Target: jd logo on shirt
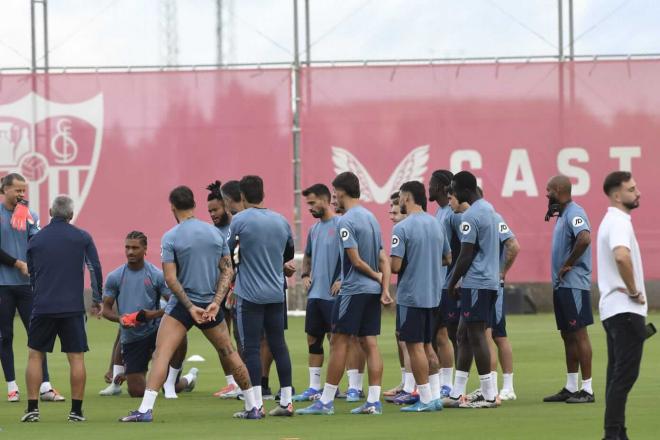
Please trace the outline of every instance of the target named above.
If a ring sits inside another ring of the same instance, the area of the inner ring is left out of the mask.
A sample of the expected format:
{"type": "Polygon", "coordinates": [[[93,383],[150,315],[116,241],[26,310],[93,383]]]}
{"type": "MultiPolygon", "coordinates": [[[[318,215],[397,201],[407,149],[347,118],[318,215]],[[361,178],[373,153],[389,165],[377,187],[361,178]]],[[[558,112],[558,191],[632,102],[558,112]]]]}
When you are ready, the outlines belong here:
{"type": "Polygon", "coordinates": [[[507,233],[509,230],[507,223],[501,222],[499,224],[499,232],[502,234],[507,233]]]}
{"type": "Polygon", "coordinates": [[[392,238],[392,248],[394,248],[398,246],[400,242],[399,236],[393,235],[392,238]]]}
{"type": "Polygon", "coordinates": [[[463,235],[467,235],[471,230],[471,228],[470,224],[466,222],[462,222],[460,225],[460,230],[463,235]]]}
{"type": "Polygon", "coordinates": [[[578,216],[576,217],[574,217],[572,221],[573,227],[579,227],[584,225],[585,223],[584,219],[578,216]]]}
{"type": "Polygon", "coordinates": [[[343,241],[344,241],[348,240],[349,236],[350,236],[349,231],[345,228],[341,228],[340,231],[340,236],[342,240],[343,241]]]}

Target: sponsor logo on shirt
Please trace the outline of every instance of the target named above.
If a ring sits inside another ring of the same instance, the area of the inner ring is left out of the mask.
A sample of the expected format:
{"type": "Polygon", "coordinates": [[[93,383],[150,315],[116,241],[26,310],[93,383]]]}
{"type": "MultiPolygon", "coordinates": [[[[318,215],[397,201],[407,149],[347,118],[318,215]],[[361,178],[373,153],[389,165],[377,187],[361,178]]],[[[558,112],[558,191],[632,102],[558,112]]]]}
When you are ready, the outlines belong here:
{"type": "Polygon", "coordinates": [[[572,223],[573,227],[580,227],[584,225],[585,223],[585,221],[582,217],[578,216],[577,216],[572,219],[572,223]]]}
{"type": "Polygon", "coordinates": [[[393,235],[392,238],[392,248],[394,248],[398,246],[400,242],[399,236],[393,235]]]}
{"type": "Polygon", "coordinates": [[[345,228],[341,228],[340,231],[340,236],[343,242],[349,239],[350,235],[349,231],[345,228]]]}
{"type": "Polygon", "coordinates": [[[460,230],[463,235],[467,235],[471,230],[471,225],[467,222],[462,222],[460,225],[460,230]]]}
{"type": "Polygon", "coordinates": [[[499,225],[499,230],[500,234],[504,234],[509,232],[509,228],[507,224],[503,222],[500,222],[499,225]]]}

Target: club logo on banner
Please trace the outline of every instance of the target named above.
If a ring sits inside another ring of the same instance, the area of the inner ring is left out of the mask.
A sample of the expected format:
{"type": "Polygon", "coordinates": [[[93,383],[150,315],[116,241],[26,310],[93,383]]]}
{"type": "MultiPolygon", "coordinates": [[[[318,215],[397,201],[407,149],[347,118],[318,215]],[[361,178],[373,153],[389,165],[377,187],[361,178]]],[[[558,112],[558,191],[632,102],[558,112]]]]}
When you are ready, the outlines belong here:
{"type": "Polygon", "coordinates": [[[403,183],[414,180],[423,182],[423,176],[427,169],[427,164],[429,157],[429,145],[424,145],[416,148],[407,155],[399,164],[383,186],[379,186],[373,179],[367,170],[352,153],[345,149],[332,146],[332,157],[334,165],[335,173],[338,174],[349,171],[357,175],[360,181],[361,187],[361,199],[366,202],[372,202],[383,204],[388,202],[391,194],[398,190],[403,183]]]}
{"type": "MultiPolygon", "coordinates": [[[[103,130],[103,95],[100,94],[86,101],[70,104],[65,104],[49,101],[31,92],[23,97],[11,103],[0,105],[0,175],[17,172],[24,176],[29,184],[27,197],[30,202],[30,207],[42,217],[47,216],[49,204],[57,195],[67,195],[74,200],[74,216],[80,212],[89,192],[96,172],[101,150],[103,130]]],[[[41,224],[48,222],[44,219],[41,224]]]]}

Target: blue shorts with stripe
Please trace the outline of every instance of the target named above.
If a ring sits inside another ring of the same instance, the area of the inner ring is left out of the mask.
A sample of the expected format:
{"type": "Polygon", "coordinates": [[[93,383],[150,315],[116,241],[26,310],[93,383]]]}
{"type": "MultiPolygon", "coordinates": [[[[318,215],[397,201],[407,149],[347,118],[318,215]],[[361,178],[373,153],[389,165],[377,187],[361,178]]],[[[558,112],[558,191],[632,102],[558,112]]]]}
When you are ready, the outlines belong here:
{"type": "Polygon", "coordinates": [[[502,283],[498,291],[494,306],[492,309],[491,318],[489,322],[489,326],[492,330],[492,335],[494,338],[499,337],[507,337],[506,326],[505,310],[504,299],[504,288],[502,283]]]}
{"type": "Polygon", "coordinates": [[[323,337],[326,333],[330,333],[332,328],[331,326],[334,303],[337,301],[312,298],[307,301],[305,321],[305,330],[306,334],[316,337],[323,337]]]}
{"type": "Polygon", "coordinates": [[[381,311],[380,294],[355,294],[353,295],[339,295],[334,302],[332,320],[332,332],[357,336],[375,336],[380,334],[381,324],[381,311]]]}
{"type": "Polygon", "coordinates": [[[487,324],[491,321],[492,310],[494,306],[498,290],[461,288],[460,291],[461,313],[461,318],[467,322],[483,322],[487,324]]]}
{"type": "Polygon", "coordinates": [[[430,344],[433,340],[435,334],[437,313],[437,308],[422,308],[397,305],[397,320],[399,323],[399,340],[404,342],[413,343],[421,343],[430,344]]]}
{"type": "Polygon", "coordinates": [[[558,288],[553,291],[553,300],[556,322],[558,330],[571,332],[587,326],[593,324],[593,315],[591,307],[591,296],[590,291],[570,288],[558,288]]]}

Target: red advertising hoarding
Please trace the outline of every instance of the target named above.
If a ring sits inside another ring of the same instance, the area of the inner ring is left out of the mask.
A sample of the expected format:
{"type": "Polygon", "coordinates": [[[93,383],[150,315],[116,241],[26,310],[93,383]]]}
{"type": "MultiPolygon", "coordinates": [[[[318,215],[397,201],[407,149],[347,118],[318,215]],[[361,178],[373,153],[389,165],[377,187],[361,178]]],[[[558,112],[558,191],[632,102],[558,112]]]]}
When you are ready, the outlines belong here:
{"type": "Polygon", "coordinates": [[[29,181],[29,201],[42,217],[42,225],[48,222],[48,204],[57,194],[68,194],[74,199],[76,207],[75,223],[93,234],[106,273],[124,261],[122,240],[130,230],[144,230],[150,241],[148,259],[159,265],[159,245],[162,234],[175,224],[168,202],[168,192],[177,185],[189,185],[195,193],[199,217],[207,221],[205,187],[214,180],[238,179],[244,174],[258,174],[264,178],[268,203],[292,221],[293,210],[290,90],[290,70],[242,70],[183,72],[59,74],[33,78],[29,75],[0,75],[0,173],[20,171],[29,181]]]}
{"type": "MultiPolygon", "coordinates": [[[[471,170],[480,178],[486,197],[505,218],[521,243],[522,251],[509,277],[511,281],[550,282],[550,243],[553,224],[542,221],[548,205],[545,196],[546,183],[551,176],[562,173],[572,177],[574,199],[585,208],[595,231],[606,209],[607,201],[602,191],[602,182],[607,173],[620,169],[633,170],[642,192],[642,207],[634,216],[634,225],[646,261],[651,262],[660,257],[660,230],[656,222],[660,192],[656,184],[655,170],[660,161],[660,82],[660,61],[581,62],[572,64],[544,63],[345,67],[318,68],[305,71],[302,85],[303,187],[318,182],[329,183],[337,172],[351,170],[361,176],[363,197],[367,207],[377,215],[386,237],[391,230],[387,214],[389,195],[407,180],[418,179],[427,184],[434,169],[471,170]]],[[[648,263],[644,270],[648,278],[660,279],[660,267],[648,263]]],[[[305,226],[314,220],[306,214],[305,226]]]]}

